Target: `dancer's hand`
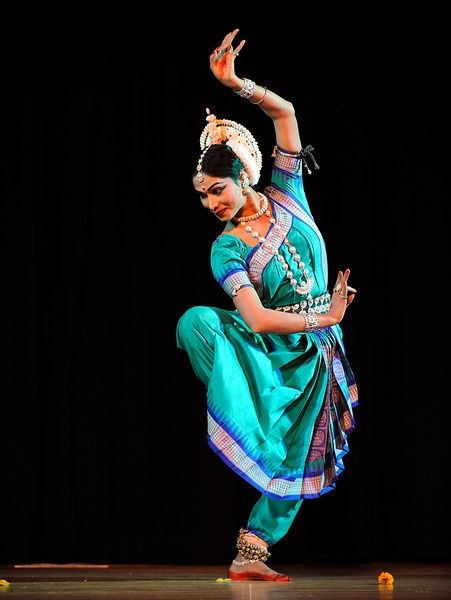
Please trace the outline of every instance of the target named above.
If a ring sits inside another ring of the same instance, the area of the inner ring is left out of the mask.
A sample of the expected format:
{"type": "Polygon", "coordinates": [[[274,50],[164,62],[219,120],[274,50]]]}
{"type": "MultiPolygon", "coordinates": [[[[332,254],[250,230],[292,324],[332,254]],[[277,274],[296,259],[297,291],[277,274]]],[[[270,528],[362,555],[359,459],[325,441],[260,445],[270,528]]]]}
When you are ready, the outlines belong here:
{"type": "Polygon", "coordinates": [[[236,29],[225,36],[222,42],[212,53],[209,58],[210,62],[210,68],[216,78],[222,83],[228,87],[232,87],[235,82],[236,84],[237,77],[235,73],[234,64],[235,60],[245,43],[245,39],[240,42],[235,50],[233,48],[232,43],[237,34],[240,29],[236,29]]]}
{"type": "Polygon", "coordinates": [[[348,286],[347,282],[351,271],[347,268],[344,272],[340,271],[338,273],[337,279],[333,289],[331,305],[328,314],[333,321],[333,324],[341,322],[349,305],[354,299],[356,291],[355,289],[348,286]]]}

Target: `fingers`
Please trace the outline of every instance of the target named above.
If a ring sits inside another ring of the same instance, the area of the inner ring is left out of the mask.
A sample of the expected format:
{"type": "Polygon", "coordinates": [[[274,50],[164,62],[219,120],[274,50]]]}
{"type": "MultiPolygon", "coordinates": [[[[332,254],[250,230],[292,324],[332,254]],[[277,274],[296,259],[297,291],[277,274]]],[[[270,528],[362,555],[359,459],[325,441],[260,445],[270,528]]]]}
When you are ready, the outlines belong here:
{"type": "Polygon", "coordinates": [[[217,49],[218,50],[224,50],[229,46],[230,46],[233,40],[237,34],[239,30],[240,29],[236,29],[231,32],[227,34],[226,35],[223,39],[222,43],[221,44],[217,49]]]}
{"type": "MultiPolygon", "coordinates": [[[[341,270],[338,273],[336,283],[334,287],[334,291],[339,291],[338,287],[345,285],[347,285],[347,281],[349,277],[350,273],[350,269],[346,269],[343,273],[341,270]]],[[[353,288],[352,289],[353,291],[357,291],[353,288]]]]}
{"type": "Polygon", "coordinates": [[[239,44],[235,51],[237,53],[241,52],[240,51],[243,47],[246,42],[246,40],[242,40],[239,44]]]}
{"type": "Polygon", "coordinates": [[[339,271],[337,277],[336,282],[333,289],[333,292],[338,292],[341,290],[342,284],[343,275],[342,271],[339,271]]]}
{"type": "Polygon", "coordinates": [[[350,275],[350,269],[346,269],[343,273],[341,270],[338,273],[336,282],[333,289],[333,293],[338,295],[342,299],[347,301],[348,306],[352,301],[357,290],[353,287],[346,285],[350,275]]]}
{"type": "Polygon", "coordinates": [[[351,270],[347,269],[344,272],[342,279],[342,288],[340,294],[347,302],[348,291],[347,290],[347,282],[349,277],[350,271],[351,270]]]}
{"type": "MultiPolygon", "coordinates": [[[[240,29],[237,28],[231,32],[226,35],[223,39],[221,44],[213,51],[209,58],[212,60],[218,61],[222,59],[224,55],[228,51],[232,52],[232,42],[236,36],[240,29]]],[[[243,46],[246,40],[242,40],[232,55],[233,59],[237,55],[243,46]]]]}
{"type": "Polygon", "coordinates": [[[338,273],[335,285],[333,289],[333,295],[330,310],[342,316],[338,319],[338,323],[342,319],[347,307],[353,302],[357,290],[347,284],[350,274],[350,269],[345,269],[345,271],[338,271],[338,273]]]}
{"type": "Polygon", "coordinates": [[[239,30],[238,27],[231,32],[227,34],[226,35],[224,38],[222,43],[221,46],[226,46],[231,44],[233,40],[236,36],[239,30]]]}
{"type": "Polygon", "coordinates": [[[210,60],[213,59],[213,60],[219,62],[217,61],[223,60],[222,59],[231,46],[228,46],[224,47],[220,47],[216,48],[210,56],[210,60]]]}
{"type": "Polygon", "coordinates": [[[227,52],[227,57],[232,59],[234,62],[234,60],[239,54],[241,49],[244,45],[245,44],[245,40],[242,40],[236,49],[237,50],[233,50],[232,46],[230,46],[230,49],[228,53],[227,52]]]}

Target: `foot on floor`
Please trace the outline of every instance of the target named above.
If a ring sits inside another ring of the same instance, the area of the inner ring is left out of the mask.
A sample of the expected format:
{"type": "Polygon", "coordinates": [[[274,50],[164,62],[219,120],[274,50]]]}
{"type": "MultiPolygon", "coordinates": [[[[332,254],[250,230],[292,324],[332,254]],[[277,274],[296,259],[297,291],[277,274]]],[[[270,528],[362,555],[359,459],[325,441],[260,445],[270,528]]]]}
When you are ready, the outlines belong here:
{"type": "Polygon", "coordinates": [[[231,580],[240,581],[252,580],[286,582],[292,581],[291,578],[268,567],[263,561],[259,560],[246,561],[239,553],[235,560],[233,561],[228,570],[228,576],[231,580]]]}

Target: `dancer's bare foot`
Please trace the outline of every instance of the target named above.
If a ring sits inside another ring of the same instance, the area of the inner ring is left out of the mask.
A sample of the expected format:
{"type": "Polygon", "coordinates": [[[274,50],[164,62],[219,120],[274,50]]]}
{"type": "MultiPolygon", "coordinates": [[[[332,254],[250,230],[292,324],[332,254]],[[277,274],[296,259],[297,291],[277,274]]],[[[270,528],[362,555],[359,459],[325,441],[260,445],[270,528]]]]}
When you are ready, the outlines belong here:
{"type": "Polygon", "coordinates": [[[262,560],[257,560],[247,561],[239,552],[236,557],[232,562],[228,570],[228,577],[233,580],[257,580],[272,581],[287,582],[292,580],[288,576],[277,572],[269,567],[262,560]]]}

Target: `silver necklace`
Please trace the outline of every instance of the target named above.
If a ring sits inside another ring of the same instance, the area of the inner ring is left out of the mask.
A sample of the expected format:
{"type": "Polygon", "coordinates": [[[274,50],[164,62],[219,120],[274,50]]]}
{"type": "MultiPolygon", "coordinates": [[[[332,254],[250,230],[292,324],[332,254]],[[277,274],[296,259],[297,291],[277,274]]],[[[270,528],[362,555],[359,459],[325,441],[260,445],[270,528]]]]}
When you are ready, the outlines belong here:
{"type": "MultiPolygon", "coordinates": [[[[301,308],[306,308],[311,309],[314,303],[310,293],[314,285],[314,281],[296,249],[286,237],[283,242],[288,248],[288,250],[300,271],[300,275],[299,280],[295,278],[293,273],[290,269],[290,267],[282,253],[270,242],[265,237],[260,235],[251,225],[246,225],[244,230],[258,240],[259,244],[264,245],[272,254],[277,255],[277,259],[280,263],[291,285],[297,294],[307,297],[305,301],[301,302],[301,308]]],[[[276,221],[273,216],[268,220],[273,224],[275,229],[280,229],[280,225],[276,221]]]]}

